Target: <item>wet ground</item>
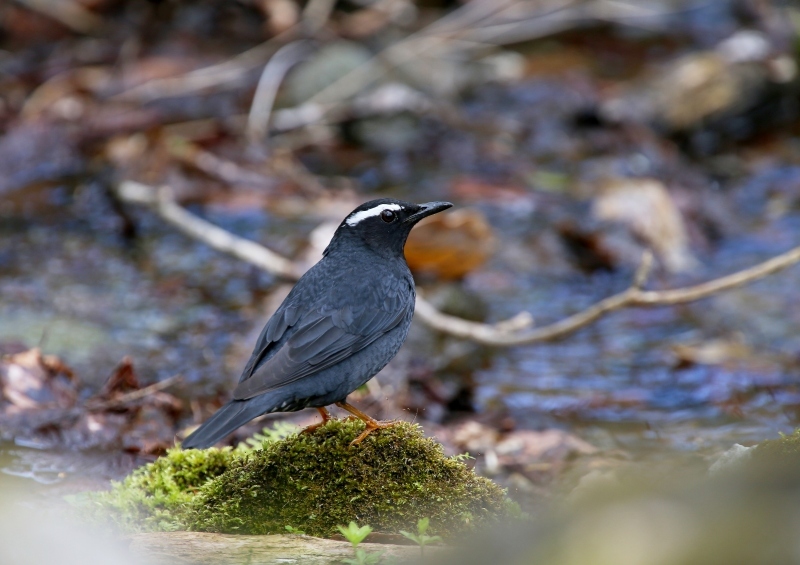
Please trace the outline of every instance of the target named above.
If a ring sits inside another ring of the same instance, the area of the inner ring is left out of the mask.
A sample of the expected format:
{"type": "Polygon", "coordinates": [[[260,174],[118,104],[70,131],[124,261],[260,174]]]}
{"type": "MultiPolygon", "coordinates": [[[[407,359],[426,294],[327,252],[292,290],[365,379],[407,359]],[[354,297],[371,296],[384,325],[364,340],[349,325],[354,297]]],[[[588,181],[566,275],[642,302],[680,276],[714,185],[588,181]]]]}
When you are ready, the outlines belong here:
{"type": "MultiPolygon", "coordinates": [[[[681,53],[709,48],[737,27],[704,29],[700,15],[686,13],[689,38],[668,33],[634,33],[605,28],[519,48],[527,61],[526,74],[514,83],[477,86],[454,102],[460,121],[457,126],[435,116],[404,115],[344,124],[339,142],[296,152],[306,169],[334,187],[346,176],[362,200],[373,194],[389,194],[413,200],[447,199],[484,215],[496,236],[496,252],[460,284],[491,322],[528,310],[540,326],[559,319],[629,286],[645,236],[599,221],[591,210],[598,182],[623,178],[660,178],[685,219],[693,268],[681,273],[657,268],[650,288],[671,288],[707,280],[757,263],[800,243],[800,151],[796,142],[797,114],[767,135],[746,123],[769,124],[769,115],[736,108],[729,116],[750,133],[741,140],[711,120],[677,132],[647,122],[623,125],[608,121],[600,111],[610,89],[681,53]],[[550,58],[564,62],[554,70],[542,64],[550,58]]],[[[562,428],[606,452],[622,452],[632,460],[715,455],[736,443],[753,443],[796,428],[800,406],[800,267],[689,305],[617,312],[556,343],[490,350],[466,345],[467,354],[426,347],[413,338],[396,370],[424,376],[396,404],[424,423],[447,427],[473,417],[511,430],[562,428]],[[444,398],[428,393],[445,389],[444,398]]],[[[33,180],[7,186],[0,199],[0,345],[7,354],[35,346],[62,359],[78,375],[82,400],[97,392],[124,356],[130,356],[140,381],[147,384],[182,374],[183,382],[170,391],[185,403],[177,429],[193,423],[192,399],[200,399],[202,411],[220,401],[237,376],[278,280],[177,233],[149,211],[129,208],[123,215],[110,196],[108,172],[82,163],[62,168],[55,180],[32,170],[33,180]]],[[[281,192],[238,191],[182,170],[184,184],[202,187],[184,199],[189,209],[227,229],[292,257],[298,256],[316,225],[340,209],[315,199],[280,207],[281,192]]],[[[6,433],[0,446],[0,466],[12,485],[70,485],[64,491],[108,484],[148,457],[111,449],[83,451],[50,444],[39,435],[6,433]]],[[[222,155],[234,155],[242,140],[221,135],[205,144],[222,155]]],[[[155,147],[132,170],[140,173],[160,150],[155,147]]],[[[162,178],[174,180],[177,168],[161,167],[162,178]]],[[[797,91],[787,86],[776,99],[791,98],[797,91]]]]}

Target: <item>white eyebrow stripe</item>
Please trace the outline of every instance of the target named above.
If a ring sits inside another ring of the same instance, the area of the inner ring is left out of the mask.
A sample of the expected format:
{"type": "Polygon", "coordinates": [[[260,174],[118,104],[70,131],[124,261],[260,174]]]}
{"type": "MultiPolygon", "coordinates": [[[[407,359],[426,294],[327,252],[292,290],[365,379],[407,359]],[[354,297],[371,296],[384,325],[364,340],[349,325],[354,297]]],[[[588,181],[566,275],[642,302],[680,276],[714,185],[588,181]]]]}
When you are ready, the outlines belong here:
{"type": "Polygon", "coordinates": [[[353,227],[363,220],[367,218],[380,215],[385,210],[398,211],[403,207],[397,204],[382,204],[372,208],[358,212],[347,218],[346,223],[349,226],[353,227]]]}

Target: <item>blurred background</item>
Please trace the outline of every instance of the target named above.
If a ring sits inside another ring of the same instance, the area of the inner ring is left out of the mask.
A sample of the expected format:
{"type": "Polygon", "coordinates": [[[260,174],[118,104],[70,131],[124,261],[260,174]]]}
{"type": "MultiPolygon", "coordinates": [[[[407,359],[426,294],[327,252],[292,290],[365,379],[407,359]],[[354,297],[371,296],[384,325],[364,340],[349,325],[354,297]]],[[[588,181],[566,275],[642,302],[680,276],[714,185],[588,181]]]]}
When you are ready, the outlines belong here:
{"type": "MultiPolygon", "coordinates": [[[[800,86],[797,67],[800,8],[795,3],[761,0],[564,1],[560,0],[4,0],[0,5],[0,354],[0,467],[7,487],[30,492],[43,504],[80,490],[101,488],[159,454],[226,401],[263,325],[291,283],[186,235],[150,207],[131,203],[119,189],[130,181],[163,188],[185,210],[292,260],[300,272],[315,262],[340,220],[359,203],[383,195],[414,201],[450,200],[455,209],[415,228],[406,253],[422,294],[442,312],[471,320],[497,323],[527,310],[539,327],[563,318],[629,286],[645,249],[657,258],[648,289],[678,288],[746,268],[792,248],[800,241],[800,86]]],[[[433,330],[417,319],[402,353],[352,401],[374,417],[416,420],[452,453],[470,452],[477,471],[496,479],[529,511],[589,473],[633,462],[685,461],[703,466],[735,443],[750,444],[795,429],[800,411],[800,268],[692,304],[618,311],[556,342],[495,349],[433,330]]],[[[280,419],[303,426],[317,420],[314,410],[262,420],[240,430],[233,443],[280,419]]]]}

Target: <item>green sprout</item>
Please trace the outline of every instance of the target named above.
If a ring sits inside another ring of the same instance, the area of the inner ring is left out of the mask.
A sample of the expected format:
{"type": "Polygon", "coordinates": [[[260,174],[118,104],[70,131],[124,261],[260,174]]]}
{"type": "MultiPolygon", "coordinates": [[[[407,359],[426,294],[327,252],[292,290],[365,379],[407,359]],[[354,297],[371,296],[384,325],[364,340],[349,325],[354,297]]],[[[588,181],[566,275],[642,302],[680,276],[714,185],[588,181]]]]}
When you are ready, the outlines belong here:
{"type": "Polygon", "coordinates": [[[341,526],[337,527],[342,534],[352,545],[354,549],[372,532],[372,528],[367,525],[360,527],[352,520],[347,527],[341,526]]]}
{"type": "Polygon", "coordinates": [[[288,533],[296,535],[305,535],[305,532],[297,528],[293,527],[289,525],[285,525],[285,528],[288,533]]]}
{"type": "Polygon", "coordinates": [[[285,422],[277,422],[271,427],[264,427],[260,433],[258,432],[244,441],[239,443],[236,449],[237,452],[242,453],[263,449],[264,444],[274,443],[285,439],[298,431],[298,426],[285,422]]]}
{"type": "Polygon", "coordinates": [[[430,536],[426,534],[428,529],[430,520],[426,517],[419,520],[417,524],[417,532],[416,534],[401,530],[400,533],[407,538],[415,542],[420,546],[421,554],[424,558],[424,549],[426,545],[443,540],[440,536],[430,536]]]}
{"type": "Polygon", "coordinates": [[[382,553],[378,554],[367,554],[364,550],[357,547],[372,531],[371,527],[367,525],[360,527],[352,520],[347,527],[341,526],[337,527],[342,534],[353,546],[355,557],[354,559],[343,559],[349,565],[374,565],[378,563],[381,557],[382,553]]]}

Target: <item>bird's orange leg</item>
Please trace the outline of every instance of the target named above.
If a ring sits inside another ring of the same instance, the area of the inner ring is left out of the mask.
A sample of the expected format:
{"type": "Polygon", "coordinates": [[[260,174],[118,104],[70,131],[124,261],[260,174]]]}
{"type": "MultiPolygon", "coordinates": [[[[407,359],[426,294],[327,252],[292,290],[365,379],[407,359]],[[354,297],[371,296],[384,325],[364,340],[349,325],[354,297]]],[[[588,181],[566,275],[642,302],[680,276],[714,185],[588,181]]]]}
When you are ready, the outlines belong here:
{"type": "Polygon", "coordinates": [[[316,409],[318,410],[322,418],[322,421],[318,423],[310,425],[303,429],[300,433],[305,434],[311,433],[320,427],[325,425],[329,421],[332,419],[330,414],[325,407],[317,407],[316,409]]]}
{"type": "Polygon", "coordinates": [[[351,445],[357,445],[373,431],[379,429],[387,428],[397,424],[397,422],[381,422],[374,419],[359,410],[345,401],[341,402],[337,402],[336,405],[337,406],[351,413],[351,414],[364,422],[366,426],[365,430],[354,440],[351,443],[351,445]]]}

